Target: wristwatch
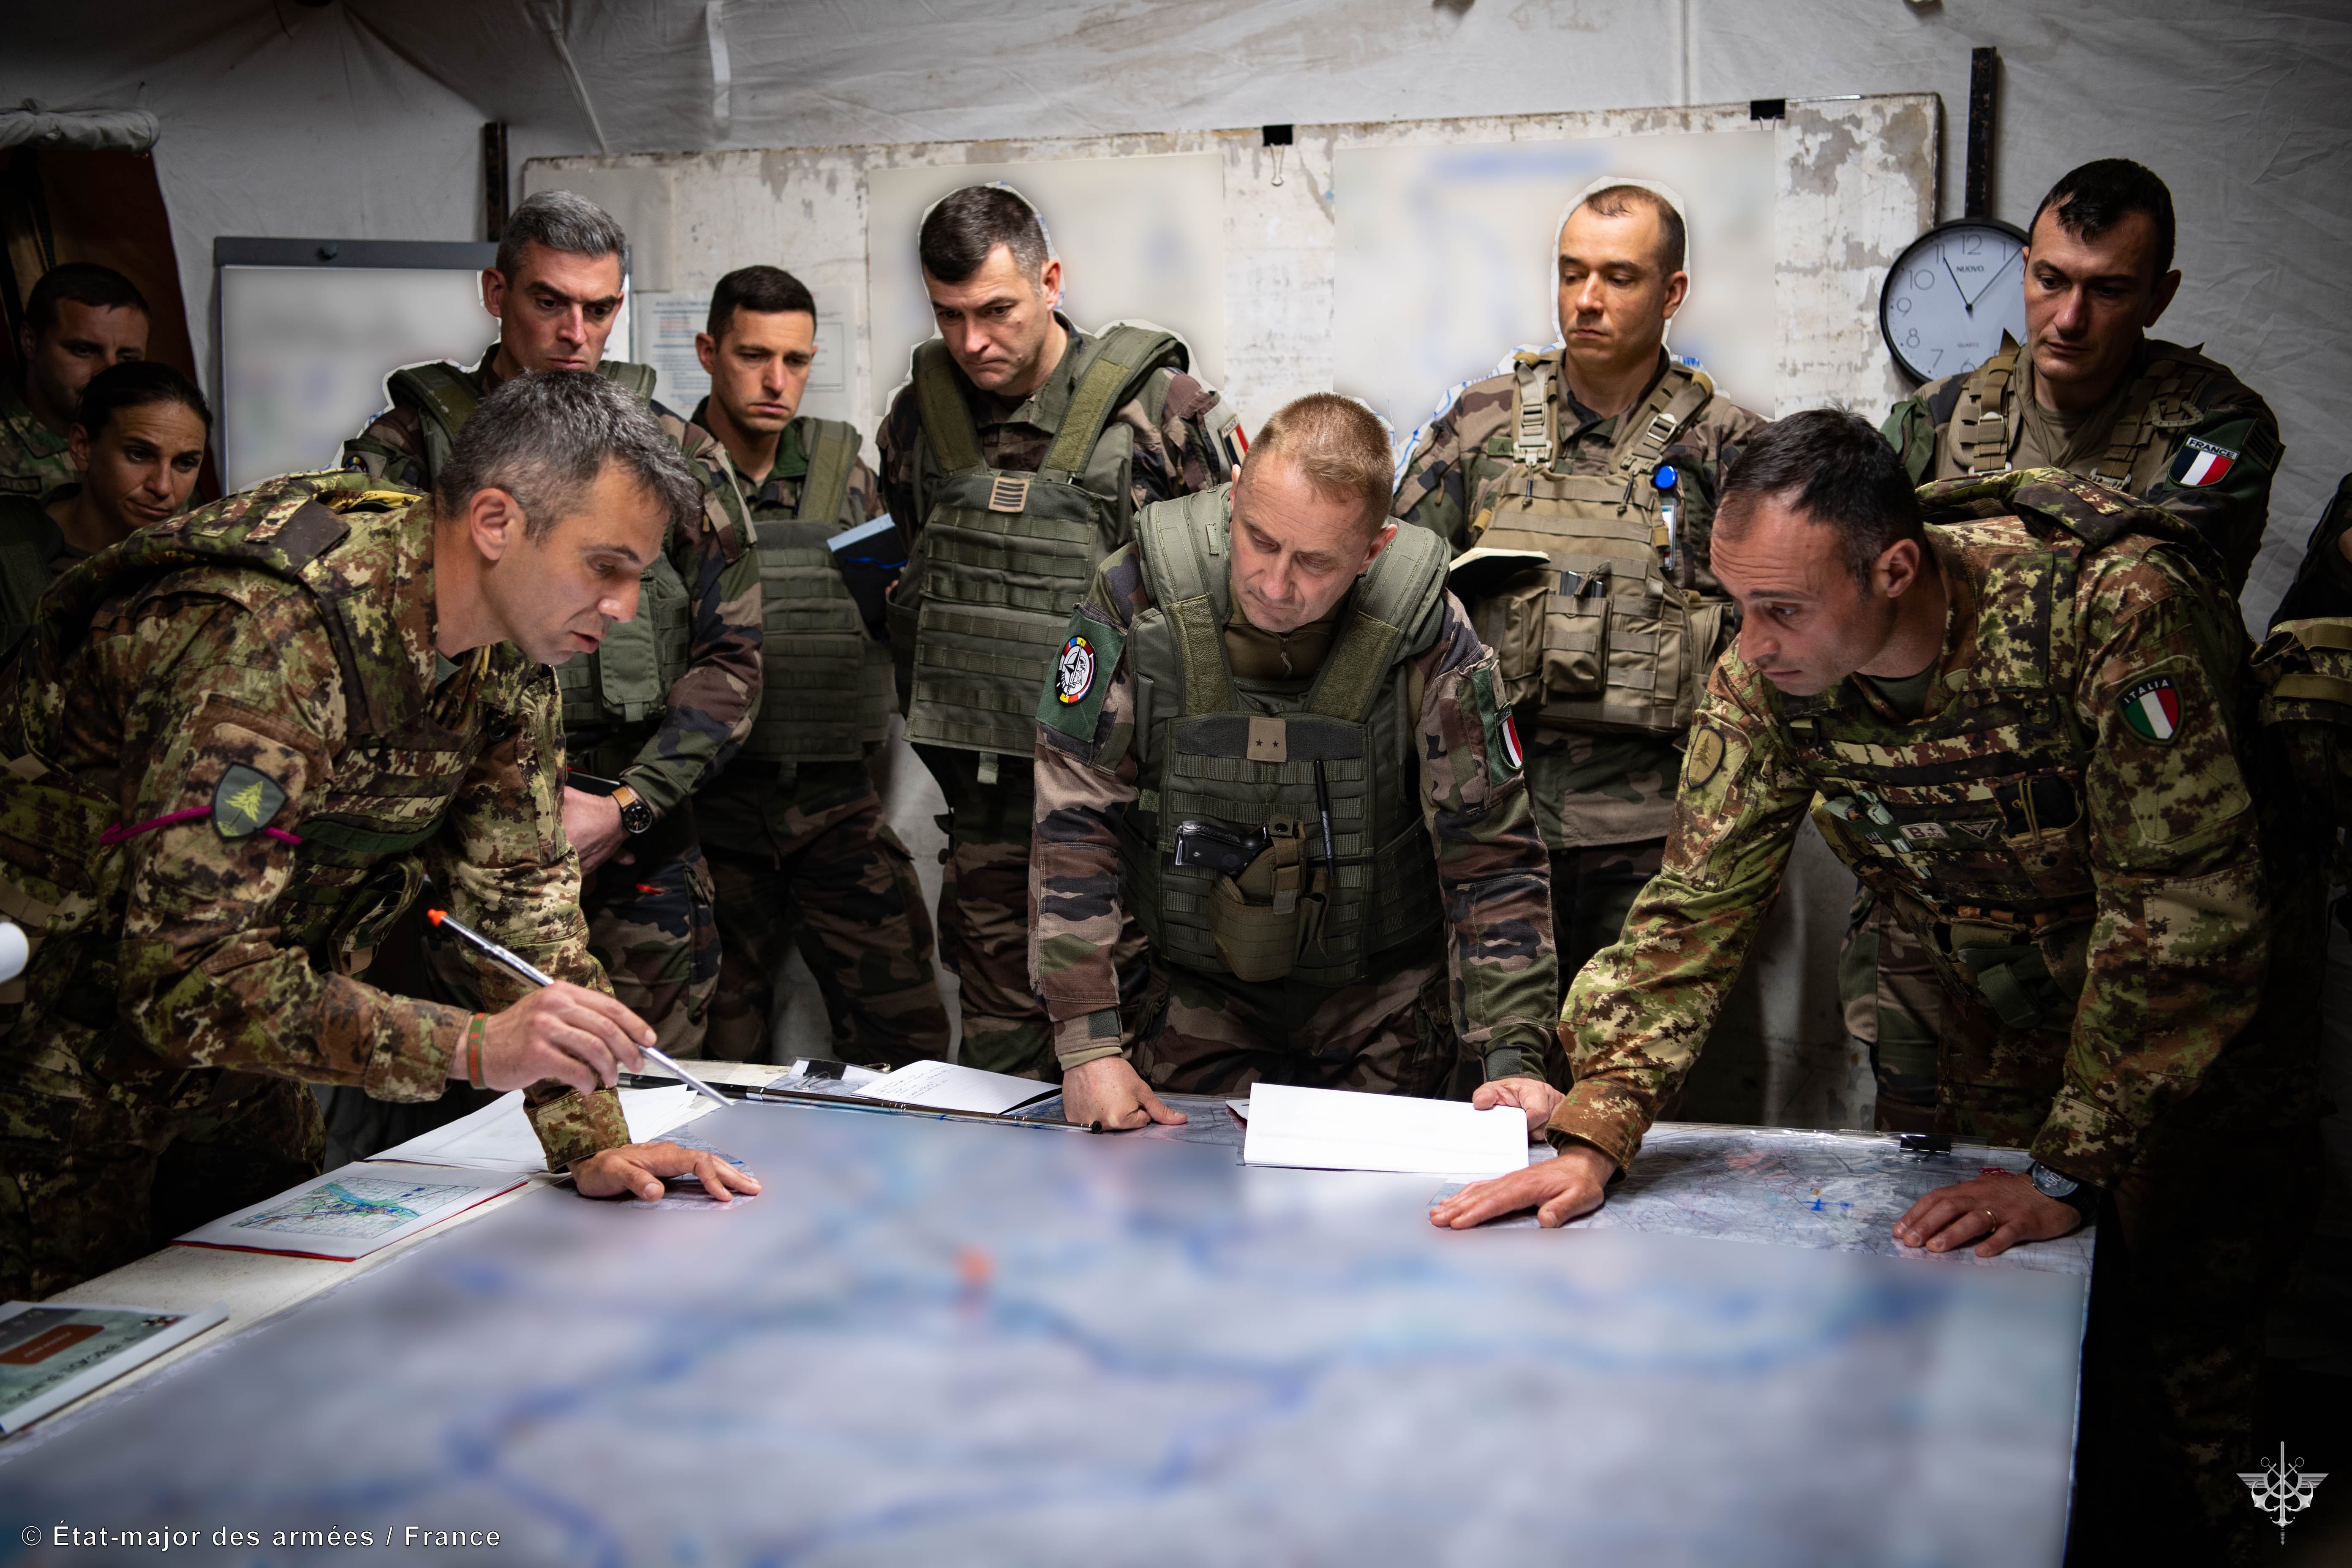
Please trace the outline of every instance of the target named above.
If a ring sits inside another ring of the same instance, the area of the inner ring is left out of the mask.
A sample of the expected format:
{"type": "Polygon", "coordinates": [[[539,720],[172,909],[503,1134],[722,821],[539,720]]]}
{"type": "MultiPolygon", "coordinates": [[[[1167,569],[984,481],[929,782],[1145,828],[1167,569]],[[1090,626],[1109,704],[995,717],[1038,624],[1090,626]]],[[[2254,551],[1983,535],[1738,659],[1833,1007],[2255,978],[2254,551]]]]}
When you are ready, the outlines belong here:
{"type": "Polygon", "coordinates": [[[630,785],[622,783],[610,795],[619,809],[620,821],[625,830],[633,836],[642,834],[652,826],[656,820],[654,811],[630,785]]]}
{"type": "Polygon", "coordinates": [[[2090,1222],[2095,1210],[2099,1195],[2098,1189],[2084,1184],[2036,1161],[2030,1165],[2029,1176],[2035,1189],[2044,1195],[2070,1204],[2086,1223],[2090,1222]]]}

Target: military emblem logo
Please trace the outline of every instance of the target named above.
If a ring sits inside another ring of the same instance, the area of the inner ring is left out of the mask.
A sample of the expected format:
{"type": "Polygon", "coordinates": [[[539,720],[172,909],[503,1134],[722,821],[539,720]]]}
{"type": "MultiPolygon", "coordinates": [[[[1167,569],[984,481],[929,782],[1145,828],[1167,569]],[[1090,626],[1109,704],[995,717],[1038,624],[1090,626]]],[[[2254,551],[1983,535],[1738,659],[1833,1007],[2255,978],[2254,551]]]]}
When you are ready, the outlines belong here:
{"type": "Polygon", "coordinates": [[[2168,677],[2158,676],[2144,679],[2126,689],[2121,700],[2122,715],[2128,729],[2140,739],[2154,744],[2168,744],[2176,734],[2180,714],[2179,692],[2168,677]]]}
{"type": "Polygon", "coordinates": [[[2314,1501],[2318,1486],[2326,1479],[2326,1473],[2302,1470],[2299,1460],[2290,1465],[2282,1441],[2276,1464],[2265,1458],[2257,1472],[2238,1472],[2239,1479],[2248,1486],[2254,1506],[2280,1528],[2281,1543],[2284,1542],[2284,1528],[2314,1501]]]}
{"type": "Polygon", "coordinates": [[[1507,713],[1501,719],[1499,729],[1504,752],[1512,769],[1518,770],[1524,766],[1523,752],[1513,716],[1507,713]]]}
{"type": "Polygon", "coordinates": [[[274,781],[247,764],[232,763],[225,770],[214,792],[210,814],[213,824],[223,837],[231,840],[251,836],[269,824],[287,802],[287,792],[274,781]]]}
{"type": "Polygon", "coordinates": [[[1716,731],[1702,726],[1694,728],[1691,733],[1686,767],[1687,783],[1694,787],[1704,784],[1712,778],[1721,764],[1725,751],[1723,737],[1716,731]]]}
{"type": "Polygon", "coordinates": [[[2173,483],[2189,488],[2201,487],[2220,482],[2229,472],[2240,456],[2238,452],[2193,437],[2188,438],[2170,468],[2169,477],[2173,483]]]}
{"type": "Polygon", "coordinates": [[[1055,692],[1058,702],[1066,705],[1074,705],[1083,700],[1090,690],[1096,672],[1097,658],[1091,643],[1083,635],[1072,635],[1058,658],[1055,675],[1055,692]]]}

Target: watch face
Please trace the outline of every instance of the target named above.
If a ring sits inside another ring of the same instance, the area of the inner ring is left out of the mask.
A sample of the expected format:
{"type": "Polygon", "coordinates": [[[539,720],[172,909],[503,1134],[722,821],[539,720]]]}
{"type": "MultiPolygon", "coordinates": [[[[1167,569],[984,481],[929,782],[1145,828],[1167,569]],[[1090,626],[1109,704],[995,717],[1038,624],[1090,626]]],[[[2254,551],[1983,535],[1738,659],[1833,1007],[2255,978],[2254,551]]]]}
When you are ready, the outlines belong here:
{"type": "Polygon", "coordinates": [[[1880,309],[1881,331],[1900,368],[1916,381],[1927,381],[1969,370],[1999,351],[2004,332],[2021,342],[2025,336],[2021,258],[2026,237],[2011,226],[1992,219],[1967,219],[1937,226],[1911,245],[1895,265],[1883,289],[1880,309]]]}

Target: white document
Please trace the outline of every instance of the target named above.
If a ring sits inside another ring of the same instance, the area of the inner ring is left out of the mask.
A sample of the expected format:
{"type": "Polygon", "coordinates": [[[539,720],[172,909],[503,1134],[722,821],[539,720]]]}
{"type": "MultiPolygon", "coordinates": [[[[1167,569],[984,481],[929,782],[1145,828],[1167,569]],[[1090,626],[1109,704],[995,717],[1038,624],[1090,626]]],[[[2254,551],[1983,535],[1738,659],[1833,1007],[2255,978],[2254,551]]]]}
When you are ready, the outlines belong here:
{"type": "Polygon", "coordinates": [[[0,1432],[11,1433],[227,1320],[228,1309],[220,1303],[192,1313],[138,1308],[10,1302],[0,1308],[0,1432]]]}
{"type": "Polygon", "coordinates": [[[990,1072],[938,1060],[924,1060],[898,1068],[855,1089],[855,1096],[887,1102],[967,1112],[1002,1113],[1051,1096],[1056,1089],[1034,1079],[990,1072]]]}
{"type": "MultiPolygon", "coordinates": [[[[371,1157],[376,1160],[488,1171],[528,1173],[546,1170],[545,1154],[523,1109],[523,1091],[517,1090],[465,1117],[371,1157]]],[[[719,1107],[684,1085],[619,1090],[623,1110],[633,1142],[655,1141],[719,1107]]]]}
{"type": "Polygon", "coordinates": [[[1252,1086],[1243,1162],[1248,1164],[1484,1177],[1525,1168],[1529,1154],[1526,1112],[1506,1105],[1481,1111],[1467,1103],[1262,1083],[1252,1086]]]}
{"type": "Polygon", "coordinates": [[[525,1184],[519,1173],[428,1173],[361,1161],[209,1223],[176,1238],[176,1244],[285,1254],[348,1261],[367,1256],[525,1184]]]}

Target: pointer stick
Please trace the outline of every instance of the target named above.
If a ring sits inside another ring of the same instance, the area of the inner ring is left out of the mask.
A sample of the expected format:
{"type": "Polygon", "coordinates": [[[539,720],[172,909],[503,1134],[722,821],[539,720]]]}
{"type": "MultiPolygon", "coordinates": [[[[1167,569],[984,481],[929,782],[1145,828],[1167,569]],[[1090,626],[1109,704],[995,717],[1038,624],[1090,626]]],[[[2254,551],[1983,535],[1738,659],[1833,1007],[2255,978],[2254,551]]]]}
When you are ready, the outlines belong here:
{"type": "MultiPolygon", "coordinates": [[[[435,927],[454,932],[520,978],[535,986],[544,988],[556,984],[552,978],[515,953],[440,910],[428,910],[427,918],[435,927]]],[[[677,1061],[653,1046],[640,1046],[641,1054],[682,1080],[688,1086],[723,1107],[736,1103],[684,1069],[677,1061]]]]}

